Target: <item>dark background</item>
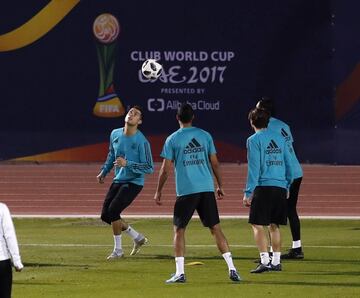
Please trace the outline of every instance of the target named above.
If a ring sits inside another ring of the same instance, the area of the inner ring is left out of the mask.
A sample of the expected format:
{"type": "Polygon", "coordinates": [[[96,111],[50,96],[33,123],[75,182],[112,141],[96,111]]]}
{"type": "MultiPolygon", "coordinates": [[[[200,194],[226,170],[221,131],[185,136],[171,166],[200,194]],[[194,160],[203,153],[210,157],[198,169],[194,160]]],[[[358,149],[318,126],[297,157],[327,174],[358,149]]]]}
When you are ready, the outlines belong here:
{"type": "MultiPolygon", "coordinates": [[[[246,139],[251,133],[246,115],[260,96],[267,95],[275,101],[277,117],[287,122],[291,127],[298,156],[301,162],[338,164],[360,164],[358,149],[360,145],[360,105],[356,96],[344,113],[337,117],[336,109],[348,99],[336,95],[337,88],[346,81],[354,70],[359,60],[360,46],[360,22],[357,14],[360,8],[359,1],[302,0],[282,1],[253,0],[249,1],[168,1],[164,0],[148,1],[87,0],[81,2],[52,30],[34,43],[20,49],[0,53],[0,86],[1,94],[0,123],[0,161],[68,148],[106,142],[112,129],[123,125],[123,118],[108,119],[95,117],[92,110],[97,98],[99,85],[99,74],[96,47],[97,43],[92,32],[92,23],[99,14],[107,12],[113,14],[119,21],[121,28],[117,43],[117,54],[114,78],[115,91],[126,106],[137,104],[143,105],[145,109],[144,124],[141,129],[147,136],[168,135],[178,127],[172,109],[161,113],[147,111],[147,99],[160,98],[182,101],[194,99],[221,100],[221,111],[197,111],[195,124],[211,132],[215,139],[239,148],[244,148],[246,139]],[[194,65],[199,68],[226,65],[223,82],[188,84],[163,83],[160,79],[154,83],[143,83],[137,77],[142,61],[131,61],[130,54],[134,51],[172,51],[233,51],[236,57],[229,62],[160,61],[166,70],[175,65],[180,65],[182,75],[188,75],[187,70],[194,65]],[[203,97],[175,94],[161,94],[161,88],[204,88],[206,93],[203,97]]],[[[19,27],[44,7],[49,1],[2,1],[0,13],[0,35],[19,27]]]]}

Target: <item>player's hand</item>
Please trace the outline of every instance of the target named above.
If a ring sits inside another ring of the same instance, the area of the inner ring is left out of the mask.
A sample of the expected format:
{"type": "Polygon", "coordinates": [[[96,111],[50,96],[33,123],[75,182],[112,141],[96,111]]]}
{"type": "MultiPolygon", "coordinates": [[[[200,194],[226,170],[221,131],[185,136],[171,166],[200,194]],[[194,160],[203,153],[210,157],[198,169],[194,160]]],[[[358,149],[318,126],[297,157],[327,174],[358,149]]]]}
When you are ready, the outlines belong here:
{"type": "Polygon", "coordinates": [[[161,198],[161,192],[156,192],[154,196],[155,203],[158,205],[162,205],[161,198]]]}
{"type": "Polygon", "coordinates": [[[103,184],[104,182],[105,177],[104,177],[102,172],[101,172],[97,175],[97,179],[98,183],[103,184]]]}
{"type": "Polygon", "coordinates": [[[216,195],[218,200],[222,200],[224,198],[225,194],[225,193],[222,187],[218,187],[216,191],[216,195]]]}
{"type": "Polygon", "coordinates": [[[243,201],[243,205],[246,207],[250,207],[251,205],[252,198],[251,197],[247,198],[244,194],[243,201]]]}
{"type": "Polygon", "coordinates": [[[24,267],[22,263],[17,263],[19,264],[14,265],[16,272],[21,272],[24,267]]]}
{"type": "Polygon", "coordinates": [[[127,164],[127,160],[124,158],[120,156],[121,157],[116,158],[115,162],[114,163],[115,166],[118,167],[125,167],[127,164]]]}

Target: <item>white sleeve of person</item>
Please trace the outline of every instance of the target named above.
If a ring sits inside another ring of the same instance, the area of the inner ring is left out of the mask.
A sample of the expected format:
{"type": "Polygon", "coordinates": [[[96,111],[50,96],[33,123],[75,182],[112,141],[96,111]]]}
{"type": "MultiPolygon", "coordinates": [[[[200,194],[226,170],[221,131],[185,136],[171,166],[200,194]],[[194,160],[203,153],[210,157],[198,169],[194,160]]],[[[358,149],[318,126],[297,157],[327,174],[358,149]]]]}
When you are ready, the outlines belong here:
{"type": "MultiPolygon", "coordinates": [[[[4,241],[5,239],[5,244],[12,260],[14,267],[18,269],[22,269],[24,267],[21,261],[16,234],[15,235],[15,230],[11,216],[8,207],[4,204],[0,204],[0,215],[2,234],[4,241]]],[[[4,250],[3,253],[5,253],[4,250]]]]}

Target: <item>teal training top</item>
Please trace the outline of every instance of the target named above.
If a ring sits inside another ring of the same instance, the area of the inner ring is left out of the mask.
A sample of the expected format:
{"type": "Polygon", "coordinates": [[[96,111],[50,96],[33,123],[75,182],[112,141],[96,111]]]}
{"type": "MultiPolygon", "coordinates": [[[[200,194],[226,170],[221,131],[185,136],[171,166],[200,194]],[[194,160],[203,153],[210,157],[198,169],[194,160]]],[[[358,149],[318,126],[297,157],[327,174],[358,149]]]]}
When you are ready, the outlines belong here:
{"type": "Polygon", "coordinates": [[[153,172],[154,169],[150,145],[146,138],[139,130],[133,136],[126,136],[123,132],[125,128],[120,128],[112,131],[110,137],[109,152],[106,160],[101,169],[103,171],[103,175],[106,176],[114,166],[113,164],[117,157],[122,157],[126,159],[127,163],[126,167],[115,167],[115,172],[113,182],[117,183],[130,182],[139,185],[144,185],[144,176],[153,172]]]}
{"type": "Polygon", "coordinates": [[[291,148],[291,164],[293,168],[294,175],[294,179],[299,178],[303,176],[303,173],[302,168],[296,156],[295,151],[293,148],[293,142],[294,142],[289,126],[284,122],[276,118],[272,117],[271,117],[268,125],[268,129],[273,130],[281,134],[284,138],[287,143],[291,148]]]}
{"type": "Polygon", "coordinates": [[[214,192],[214,183],[212,173],[212,169],[209,158],[209,155],[216,154],[216,151],[212,137],[209,133],[199,128],[193,127],[187,127],[185,128],[181,128],[169,136],[166,140],[161,153],[161,157],[174,162],[175,170],[176,192],[178,197],[194,193],[205,192],[214,192]]]}
{"type": "Polygon", "coordinates": [[[275,186],[287,189],[289,188],[293,180],[293,170],[291,166],[291,149],[281,135],[272,130],[264,129],[255,133],[247,139],[247,148],[248,170],[247,180],[245,192],[246,197],[250,197],[257,186],[275,186]]]}

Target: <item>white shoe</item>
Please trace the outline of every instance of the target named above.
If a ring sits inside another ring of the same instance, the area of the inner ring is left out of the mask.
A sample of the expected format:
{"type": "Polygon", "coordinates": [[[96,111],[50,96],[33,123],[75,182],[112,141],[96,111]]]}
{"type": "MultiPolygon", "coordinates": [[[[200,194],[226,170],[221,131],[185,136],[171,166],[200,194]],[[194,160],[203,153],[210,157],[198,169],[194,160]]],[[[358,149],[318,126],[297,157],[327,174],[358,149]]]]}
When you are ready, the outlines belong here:
{"type": "Polygon", "coordinates": [[[141,246],[142,246],[148,242],[148,240],[145,236],[144,238],[138,241],[134,241],[134,243],[132,251],[130,253],[131,257],[133,255],[136,255],[140,250],[141,246]]]}
{"type": "Polygon", "coordinates": [[[114,250],[107,258],[107,260],[111,260],[115,259],[122,258],[124,255],[122,250],[114,250]]]}
{"type": "Polygon", "coordinates": [[[182,274],[178,275],[172,274],[172,277],[164,282],[167,283],[185,283],[186,281],[186,279],[185,274],[182,274]]]}

